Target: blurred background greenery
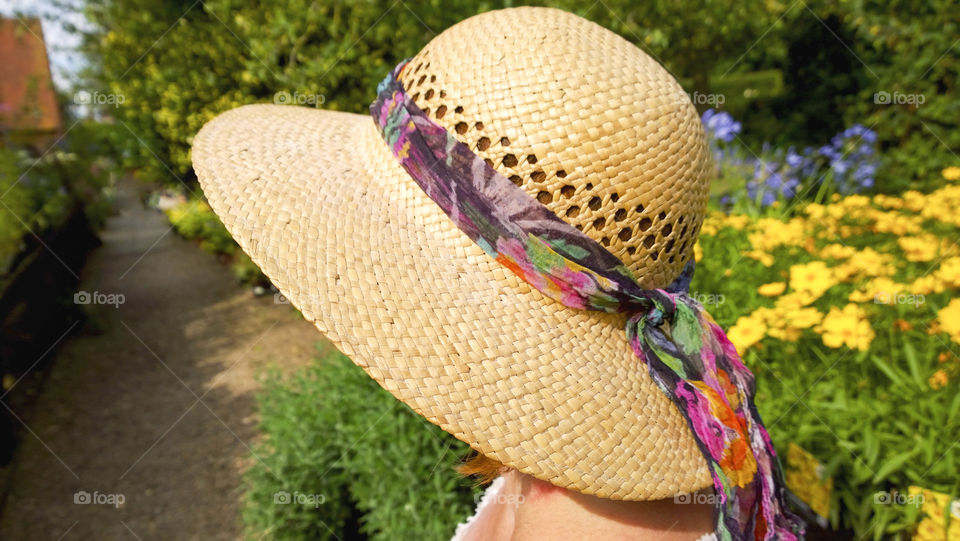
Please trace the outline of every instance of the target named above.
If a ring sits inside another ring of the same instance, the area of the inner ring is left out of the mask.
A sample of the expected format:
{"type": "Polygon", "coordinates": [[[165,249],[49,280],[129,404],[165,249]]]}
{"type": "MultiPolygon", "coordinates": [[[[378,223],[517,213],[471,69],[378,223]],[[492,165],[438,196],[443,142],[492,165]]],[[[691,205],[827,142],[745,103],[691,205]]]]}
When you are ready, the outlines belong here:
{"type": "MultiPolygon", "coordinates": [[[[817,145],[856,122],[877,131],[879,147],[887,162],[878,174],[877,189],[898,192],[950,164],[951,155],[960,149],[960,106],[954,96],[960,63],[953,48],[959,30],[956,6],[950,1],[891,2],[871,1],[794,1],[750,0],[739,2],[696,0],[688,2],[603,0],[544,3],[582,15],[614,31],[643,48],[671,70],[691,93],[726,96],[723,108],[743,123],[743,140],[750,145],[817,145]],[[874,95],[883,92],[925,96],[922,106],[875,103],[874,95]]],[[[201,125],[217,113],[244,103],[272,100],[277,91],[325,96],[324,108],[360,112],[369,106],[376,83],[400,60],[414,55],[434,34],[477,12],[511,6],[512,2],[312,2],[305,0],[251,3],[239,0],[179,1],[126,0],[89,3],[86,13],[98,29],[87,36],[83,48],[94,60],[89,85],[124,95],[129,105],[115,110],[115,117],[129,126],[146,144],[120,134],[119,146],[125,151],[128,165],[143,169],[148,177],[167,178],[166,163],[177,176],[190,177],[189,142],[201,125]]]]}

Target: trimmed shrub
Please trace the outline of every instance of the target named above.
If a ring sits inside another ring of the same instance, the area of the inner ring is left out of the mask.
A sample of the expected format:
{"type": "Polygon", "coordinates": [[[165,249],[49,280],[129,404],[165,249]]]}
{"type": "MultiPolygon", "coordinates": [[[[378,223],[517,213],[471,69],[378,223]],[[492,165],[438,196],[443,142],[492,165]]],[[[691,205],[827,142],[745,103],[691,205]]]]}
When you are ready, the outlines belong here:
{"type": "Polygon", "coordinates": [[[256,462],[246,475],[247,492],[244,519],[248,534],[254,539],[261,535],[280,540],[366,539],[377,540],[410,539],[447,541],[458,524],[473,512],[475,490],[452,469],[467,452],[469,447],[437,428],[392,396],[341,353],[329,346],[317,363],[285,378],[278,372],[269,373],[258,399],[264,440],[253,450],[256,462]]]}

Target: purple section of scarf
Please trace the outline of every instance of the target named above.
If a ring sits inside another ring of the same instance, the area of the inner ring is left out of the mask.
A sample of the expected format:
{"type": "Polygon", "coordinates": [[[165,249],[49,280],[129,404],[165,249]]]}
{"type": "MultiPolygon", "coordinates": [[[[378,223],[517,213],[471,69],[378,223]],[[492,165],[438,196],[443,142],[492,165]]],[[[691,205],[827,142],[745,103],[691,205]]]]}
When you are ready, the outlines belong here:
{"type": "Polygon", "coordinates": [[[720,540],[761,539],[799,539],[805,531],[802,521],[788,510],[781,466],[753,401],[755,390],[754,378],[720,327],[686,291],[693,271],[692,260],[679,279],[666,289],[644,290],[624,264],[604,247],[563,220],[501,174],[423,113],[405,92],[399,78],[406,61],[397,66],[378,86],[378,96],[370,109],[383,138],[408,174],[460,229],[491,256],[547,296],[571,308],[628,313],[626,336],[638,358],[647,365],[651,377],[684,416],[714,478],[717,535],[720,540]]]}

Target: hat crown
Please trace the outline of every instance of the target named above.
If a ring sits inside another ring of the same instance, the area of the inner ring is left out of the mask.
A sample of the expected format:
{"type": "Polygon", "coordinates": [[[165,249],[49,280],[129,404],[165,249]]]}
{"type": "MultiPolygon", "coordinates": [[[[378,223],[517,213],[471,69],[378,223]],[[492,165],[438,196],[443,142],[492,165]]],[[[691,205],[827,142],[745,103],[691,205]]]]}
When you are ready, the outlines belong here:
{"type": "Polygon", "coordinates": [[[606,247],[626,264],[645,288],[662,287],[674,280],[690,257],[705,212],[711,171],[709,150],[699,117],[685,92],[671,75],[646,53],[616,34],[578,16],[551,8],[515,8],[489,12],[466,19],[437,36],[410,61],[399,77],[408,94],[427,115],[557,215],[606,247]]]}

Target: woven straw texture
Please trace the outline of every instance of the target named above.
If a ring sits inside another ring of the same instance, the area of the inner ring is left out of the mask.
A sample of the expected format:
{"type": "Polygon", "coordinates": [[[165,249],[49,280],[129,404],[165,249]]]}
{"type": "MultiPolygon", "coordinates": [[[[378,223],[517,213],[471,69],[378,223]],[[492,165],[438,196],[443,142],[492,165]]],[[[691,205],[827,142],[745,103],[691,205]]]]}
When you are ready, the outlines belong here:
{"type": "MultiPolygon", "coordinates": [[[[337,346],[398,399],[478,451],[557,486],[612,499],[649,500],[695,491],[713,484],[705,462],[683,418],[630,349],[624,335],[625,315],[571,310],[539,293],[472,243],[405,173],[380,137],[371,117],[280,105],[252,105],[226,112],[207,124],[195,138],[192,160],[208,201],[238,242],[288,299],[337,346]]],[[[414,59],[401,78],[421,108],[546,206],[618,255],[648,288],[669,284],[689,258],[706,207],[709,155],[696,111],[674,79],[646,54],[611,32],[574,15],[547,8],[518,8],[484,13],[461,22],[435,38],[414,59]]]]}

